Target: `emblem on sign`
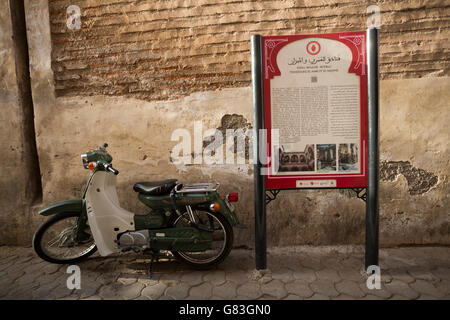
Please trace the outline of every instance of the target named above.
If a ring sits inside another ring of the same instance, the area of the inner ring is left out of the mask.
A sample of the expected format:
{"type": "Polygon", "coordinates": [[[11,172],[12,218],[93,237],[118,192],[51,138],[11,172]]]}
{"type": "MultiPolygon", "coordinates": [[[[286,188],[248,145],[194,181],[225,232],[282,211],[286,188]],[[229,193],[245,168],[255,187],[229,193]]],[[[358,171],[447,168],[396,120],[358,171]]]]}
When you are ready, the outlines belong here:
{"type": "Polygon", "coordinates": [[[319,53],[321,48],[320,44],[316,41],[311,41],[307,44],[306,48],[307,52],[311,55],[317,55],[319,53]]]}

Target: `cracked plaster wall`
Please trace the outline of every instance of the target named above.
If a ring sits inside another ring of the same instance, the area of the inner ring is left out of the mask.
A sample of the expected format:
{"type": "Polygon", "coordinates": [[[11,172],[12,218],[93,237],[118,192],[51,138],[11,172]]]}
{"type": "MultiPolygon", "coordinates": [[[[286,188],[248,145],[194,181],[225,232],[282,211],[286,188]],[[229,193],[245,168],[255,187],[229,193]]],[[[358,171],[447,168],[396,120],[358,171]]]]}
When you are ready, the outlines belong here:
{"type": "MultiPolygon", "coordinates": [[[[65,199],[79,197],[88,173],[82,168],[79,154],[108,141],[114,164],[121,172],[118,178],[119,201],[124,208],[140,213],[147,211],[138,201],[132,189],[133,182],[174,177],[186,182],[215,180],[221,182],[221,192],[240,191],[240,199],[237,208],[241,222],[249,226],[248,230],[236,229],[236,245],[254,247],[253,211],[253,168],[250,164],[236,165],[196,165],[176,166],[170,162],[170,152],[177,142],[171,141],[171,133],[178,128],[187,128],[193,136],[193,121],[201,120],[204,129],[252,125],[251,88],[247,86],[211,91],[202,91],[164,101],[144,101],[132,97],[95,95],[56,96],[51,61],[51,41],[47,1],[29,1],[25,2],[26,11],[37,145],[42,177],[43,201],[40,207],[65,199]]],[[[380,197],[380,241],[382,246],[409,244],[450,244],[449,201],[449,124],[450,77],[430,78],[382,80],[380,84],[381,166],[380,197]]],[[[303,244],[364,244],[364,203],[348,190],[282,191],[268,207],[267,230],[269,246],[303,244]]],[[[15,233],[16,243],[29,244],[33,232],[44,219],[36,215],[37,207],[28,214],[27,227],[10,228],[8,232],[15,233]]],[[[0,243],[5,243],[8,238],[2,235],[0,243]]]]}

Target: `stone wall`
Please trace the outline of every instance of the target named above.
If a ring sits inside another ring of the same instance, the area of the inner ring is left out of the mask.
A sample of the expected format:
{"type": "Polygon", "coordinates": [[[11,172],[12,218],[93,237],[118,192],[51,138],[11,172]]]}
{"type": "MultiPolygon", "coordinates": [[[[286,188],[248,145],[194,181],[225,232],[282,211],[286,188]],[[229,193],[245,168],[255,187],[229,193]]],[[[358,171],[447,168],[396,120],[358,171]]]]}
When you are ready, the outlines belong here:
{"type": "MultiPolygon", "coordinates": [[[[79,197],[87,175],[78,156],[85,150],[109,142],[114,165],[121,171],[118,180],[119,201],[124,208],[139,213],[146,212],[131,189],[135,181],[175,177],[186,182],[217,180],[221,182],[221,192],[239,191],[241,196],[237,208],[241,222],[249,226],[248,230],[236,229],[236,245],[253,247],[253,166],[248,164],[236,165],[194,165],[176,166],[170,161],[172,148],[177,142],[171,140],[171,133],[178,128],[187,128],[193,136],[193,121],[202,121],[203,131],[210,128],[224,129],[252,125],[249,39],[251,34],[289,34],[313,32],[332,32],[365,29],[367,4],[377,4],[382,8],[380,105],[381,147],[380,241],[385,246],[405,244],[450,244],[448,138],[450,83],[448,71],[448,6],[442,1],[346,1],[116,1],[106,0],[65,1],[26,0],[25,4],[37,148],[42,182],[43,206],[59,200],[79,197]],[[81,10],[81,30],[69,30],[66,26],[68,5],[78,5],[81,10]]],[[[268,206],[268,246],[302,244],[340,244],[364,242],[364,203],[347,190],[304,191],[284,191],[268,206]]],[[[37,216],[35,207],[25,217],[30,220],[25,229],[22,222],[10,229],[18,243],[29,243],[33,230],[45,219],[37,216]]],[[[10,210],[0,214],[2,219],[16,213],[10,210]]],[[[12,132],[0,137],[3,146],[6,137],[12,137],[12,132]]],[[[2,232],[1,243],[10,237],[2,232]]],[[[6,107],[13,113],[14,104],[6,107]]],[[[1,203],[10,201],[1,197],[1,203]]]]}

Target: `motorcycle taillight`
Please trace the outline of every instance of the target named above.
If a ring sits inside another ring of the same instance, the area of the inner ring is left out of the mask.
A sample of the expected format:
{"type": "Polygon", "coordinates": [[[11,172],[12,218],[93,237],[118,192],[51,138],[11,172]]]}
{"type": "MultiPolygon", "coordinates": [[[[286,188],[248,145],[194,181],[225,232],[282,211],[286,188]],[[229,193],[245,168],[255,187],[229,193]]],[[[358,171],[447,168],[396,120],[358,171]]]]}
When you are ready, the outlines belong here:
{"type": "Polygon", "coordinates": [[[239,200],[238,193],[239,192],[232,192],[228,194],[227,197],[228,201],[233,202],[237,202],[239,200]]]}

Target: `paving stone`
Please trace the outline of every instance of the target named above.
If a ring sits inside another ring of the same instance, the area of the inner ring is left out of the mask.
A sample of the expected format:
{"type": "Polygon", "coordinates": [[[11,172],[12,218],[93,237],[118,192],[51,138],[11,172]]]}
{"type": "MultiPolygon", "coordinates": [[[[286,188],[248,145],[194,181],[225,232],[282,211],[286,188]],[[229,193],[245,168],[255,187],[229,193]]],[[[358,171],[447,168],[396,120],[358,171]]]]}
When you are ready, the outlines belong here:
{"type": "Polygon", "coordinates": [[[83,299],[88,297],[96,295],[97,292],[102,285],[100,282],[94,281],[84,281],[84,279],[83,278],[81,285],[80,293],[80,297],[83,299]]]}
{"type": "Polygon", "coordinates": [[[46,262],[41,262],[39,263],[30,265],[24,268],[23,271],[28,274],[32,273],[33,274],[37,274],[44,273],[44,267],[48,266],[48,263],[46,262]]]}
{"type": "Polygon", "coordinates": [[[144,278],[139,278],[138,277],[137,282],[141,283],[145,286],[151,286],[159,283],[159,281],[154,279],[144,278]]]}
{"type": "Polygon", "coordinates": [[[194,287],[191,288],[189,292],[188,299],[200,300],[204,300],[209,299],[212,295],[212,285],[209,283],[203,283],[198,286],[194,287]]]}
{"type": "Polygon", "coordinates": [[[447,297],[449,297],[450,295],[450,280],[441,280],[441,281],[434,284],[436,288],[442,292],[447,297]]]}
{"type": "Polygon", "coordinates": [[[121,298],[118,294],[117,292],[119,288],[122,285],[116,284],[112,284],[108,285],[105,285],[101,286],[97,294],[104,300],[121,300],[121,298]]]}
{"type": "Polygon", "coordinates": [[[61,265],[57,264],[51,264],[49,263],[42,267],[42,271],[46,274],[52,274],[58,272],[62,267],[61,265]]]}
{"type": "Polygon", "coordinates": [[[394,279],[391,283],[385,285],[386,289],[394,295],[399,295],[405,297],[409,299],[415,299],[419,297],[419,293],[418,293],[412,289],[405,283],[399,280],[394,279]]]}
{"type": "Polygon", "coordinates": [[[319,259],[314,258],[310,257],[305,257],[304,259],[300,261],[301,265],[307,268],[309,268],[315,270],[320,270],[324,268],[319,259]]]}
{"type": "Polygon", "coordinates": [[[315,272],[318,280],[323,280],[333,282],[338,282],[342,280],[337,271],[336,271],[332,269],[323,269],[315,272]]]}
{"type": "Polygon", "coordinates": [[[252,281],[245,283],[237,288],[237,293],[238,297],[241,296],[246,297],[250,299],[258,299],[262,294],[260,285],[256,282],[252,281]]]}
{"type": "Polygon", "coordinates": [[[204,281],[209,282],[214,285],[220,285],[226,282],[226,275],[225,271],[221,270],[213,270],[215,271],[208,272],[203,278],[204,281]]]}
{"type": "Polygon", "coordinates": [[[313,292],[328,296],[329,297],[337,297],[339,294],[334,287],[333,283],[329,281],[325,280],[317,280],[311,283],[310,284],[310,288],[311,288],[313,292]]]}
{"type": "Polygon", "coordinates": [[[395,258],[395,254],[391,255],[393,256],[390,256],[386,259],[380,259],[380,265],[383,266],[388,269],[404,269],[410,267],[408,266],[412,266],[408,263],[404,263],[406,262],[401,260],[402,259],[395,258]]]}
{"type": "Polygon", "coordinates": [[[359,271],[350,268],[344,267],[343,269],[339,270],[338,271],[340,277],[344,280],[351,280],[359,283],[361,282],[365,282],[367,278],[367,277],[362,275],[359,271]]]}
{"type": "Polygon", "coordinates": [[[294,279],[292,270],[284,267],[280,269],[271,273],[272,278],[275,279],[283,281],[285,283],[287,283],[293,281],[294,279]]]}
{"type": "Polygon", "coordinates": [[[137,278],[135,277],[129,277],[121,275],[121,276],[118,277],[116,281],[121,284],[126,286],[134,283],[137,282],[137,278]]]}
{"type": "MultiPolygon", "coordinates": [[[[53,273],[51,274],[43,274],[36,278],[35,282],[39,284],[40,285],[42,285],[53,282],[56,282],[56,278],[57,279],[63,276],[59,273],[53,273]]],[[[82,283],[83,281],[83,276],[81,279],[82,283]]],[[[64,274],[64,275],[68,276],[65,274],[64,274]]]]}
{"type": "Polygon", "coordinates": [[[284,300],[301,300],[302,298],[293,294],[289,294],[288,296],[283,299],[284,300]]]}
{"type": "Polygon", "coordinates": [[[268,283],[261,285],[261,290],[263,294],[269,295],[274,297],[278,299],[280,299],[284,298],[288,294],[286,290],[282,281],[278,280],[273,280],[268,283]]]}
{"type": "Polygon", "coordinates": [[[347,256],[340,260],[340,264],[345,268],[351,268],[349,269],[359,270],[364,264],[364,259],[350,256],[347,256]]]}
{"type": "Polygon", "coordinates": [[[307,300],[330,300],[330,297],[327,296],[322,294],[315,293],[314,295],[306,299],[307,300]]]}
{"type": "Polygon", "coordinates": [[[340,270],[344,267],[342,263],[341,264],[341,260],[337,254],[333,254],[335,255],[331,257],[326,257],[322,259],[321,258],[321,263],[324,267],[326,269],[331,269],[336,271],[340,270]]]}
{"type": "Polygon", "coordinates": [[[362,299],[363,300],[383,300],[382,298],[377,296],[368,294],[369,295],[365,295],[362,299]]]}
{"type": "Polygon", "coordinates": [[[55,288],[55,287],[59,285],[56,283],[48,283],[44,285],[41,285],[33,290],[32,291],[32,297],[33,299],[40,300],[49,299],[51,290],[55,288]]]}
{"type": "Polygon", "coordinates": [[[203,273],[199,271],[196,271],[192,272],[188,272],[183,274],[180,278],[180,280],[188,283],[192,286],[195,286],[201,284],[203,281],[202,276],[203,278],[203,273]]]}
{"type": "MultiPolygon", "coordinates": [[[[381,283],[384,284],[391,283],[393,279],[393,278],[389,273],[385,272],[381,272],[381,283]]],[[[397,280],[403,281],[401,279],[397,278],[397,280]]],[[[368,277],[369,276],[366,276],[366,282],[368,277]]]]}
{"type": "Polygon", "coordinates": [[[439,280],[439,278],[434,275],[431,271],[420,268],[412,268],[408,270],[408,272],[412,277],[416,279],[420,279],[429,281],[433,281],[438,282],[439,280]]]}
{"type": "Polygon", "coordinates": [[[116,281],[119,276],[119,274],[109,273],[101,273],[97,279],[95,280],[99,282],[103,285],[107,285],[112,283],[116,281]]]}
{"type": "Polygon", "coordinates": [[[359,284],[359,288],[367,295],[373,295],[379,297],[383,299],[389,299],[392,295],[392,293],[386,290],[385,285],[381,285],[381,288],[379,289],[369,289],[367,286],[366,282],[359,284]]]}
{"type": "MultiPolygon", "coordinates": [[[[387,271],[388,273],[392,278],[392,279],[396,279],[401,281],[405,283],[410,283],[414,281],[416,279],[407,273],[409,272],[402,270],[395,269],[387,271]]],[[[382,277],[386,274],[384,273],[383,272],[382,277]]],[[[386,282],[384,283],[389,283],[387,282],[386,282]]]]}
{"type": "Polygon", "coordinates": [[[31,248],[27,248],[0,246],[0,276],[0,299],[56,299],[60,300],[91,299],[252,299],[264,300],[269,299],[351,299],[450,299],[450,248],[403,248],[381,249],[380,260],[383,267],[381,275],[381,290],[369,290],[366,285],[367,276],[362,266],[364,262],[363,255],[357,247],[342,247],[338,250],[316,247],[275,248],[270,250],[268,265],[272,270],[260,270],[255,278],[253,267],[254,257],[250,251],[241,249],[233,250],[231,261],[209,271],[193,271],[185,266],[175,262],[163,261],[154,269],[153,279],[148,278],[146,267],[148,260],[137,261],[136,255],[117,255],[107,258],[95,257],[81,263],[82,275],[81,290],[68,290],[66,284],[68,275],[65,271],[68,267],[44,262],[34,254],[31,248]]]}
{"type": "MultiPolygon", "coordinates": [[[[27,254],[19,256],[20,257],[16,260],[14,262],[15,265],[23,264],[28,262],[34,258],[34,254],[32,253],[27,253],[27,254]]],[[[29,264],[25,265],[28,266],[28,265],[29,264]]]]}
{"type": "Polygon", "coordinates": [[[301,280],[294,280],[294,281],[285,285],[285,287],[288,293],[293,294],[300,297],[305,298],[311,297],[314,293],[309,287],[307,282],[305,282],[301,280]]]}
{"type": "Polygon", "coordinates": [[[0,275],[5,274],[6,274],[6,272],[2,272],[8,269],[11,265],[7,263],[4,264],[0,264],[0,275]]]}
{"type": "Polygon", "coordinates": [[[299,269],[292,272],[294,279],[301,280],[310,283],[316,280],[317,278],[316,274],[314,271],[314,270],[307,268],[301,268],[303,269],[299,269]]]}
{"type": "Polygon", "coordinates": [[[63,286],[59,285],[50,291],[49,295],[51,298],[52,299],[56,299],[63,298],[69,296],[77,290],[73,289],[68,289],[67,286],[63,286]]]}
{"type": "Polygon", "coordinates": [[[340,294],[340,295],[336,297],[332,297],[331,300],[355,300],[355,297],[353,296],[348,295],[344,294],[340,294]]]}
{"type": "Polygon", "coordinates": [[[24,275],[26,273],[22,270],[20,269],[18,270],[8,270],[8,271],[4,276],[11,280],[11,282],[13,282],[17,279],[24,275]]]}
{"type": "Polygon", "coordinates": [[[157,300],[175,300],[173,297],[165,295],[163,295],[157,300]]]}
{"type": "Polygon", "coordinates": [[[178,300],[184,299],[189,296],[189,291],[191,287],[190,285],[184,282],[178,282],[177,284],[168,288],[167,289],[165,295],[172,297],[173,299],[178,300]]]}
{"type": "Polygon", "coordinates": [[[336,290],[342,294],[344,294],[350,296],[354,298],[361,298],[365,295],[361,290],[356,282],[349,280],[344,280],[340,282],[335,284],[335,286],[336,290]]]}
{"type": "Polygon", "coordinates": [[[400,295],[394,294],[396,295],[394,295],[389,299],[392,300],[409,300],[408,298],[400,295]]]}
{"type": "Polygon", "coordinates": [[[437,277],[443,280],[450,280],[450,268],[442,267],[437,267],[436,269],[432,270],[432,273],[437,277]]]}
{"type": "MultiPolygon", "coordinates": [[[[265,273],[262,277],[257,280],[260,284],[264,284],[269,282],[273,280],[272,276],[270,272],[265,273]]],[[[251,278],[250,276],[249,278],[251,278]]]]}
{"type": "Polygon", "coordinates": [[[227,282],[219,286],[213,287],[213,291],[211,295],[220,297],[224,299],[232,299],[236,297],[237,293],[236,294],[236,289],[237,285],[234,282],[228,281],[227,282]]]}
{"type": "Polygon", "coordinates": [[[129,300],[134,299],[140,296],[141,292],[144,287],[145,286],[141,283],[137,282],[121,287],[117,290],[117,295],[121,297],[122,299],[129,300]]]}
{"type": "Polygon", "coordinates": [[[440,290],[439,290],[429,282],[419,279],[409,285],[412,289],[421,294],[432,296],[436,298],[443,298],[446,294],[440,290]]]}
{"type": "Polygon", "coordinates": [[[226,273],[226,280],[231,281],[239,285],[249,281],[250,275],[249,273],[244,271],[238,270],[237,270],[233,272],[226,273]]]}
{"type": "Polygon", "coordinates": [[[101,297],[97,295],[92,295],[94,296],[90,296],[83,298],[80,299],[82,300],[102,300],[102,298],[101,297]]]}
{"type": "Polygon", "coordinates": [[[35,274],[31,273],[33,274],[25,274],[18,278],[15,282],[16,285],[19,286],[23,286],[29,284],[29,283],[33,283],[38,276],[39,275],[35,274]]]}
{"type": "Polygon", "coordinates": [[[148,297],[149,299],[156,300],[160,298],[164,293],[167,287],[165,284],[161,283],[157,283],[157,284],[150,286],[144,288],[141,293],[141,296],[148,297]]]}
{"type": "Polygon", "coordinates": [[[417,300],[436,300],[439,299],[434,296],[423,294],[421,294],[417,300]]]}
{"type": "Polygon", "coordinates": [[[11,287],[8,291],[7,295],[5,295],[4,299],[10,299],[29,300],[33,298],[32,291],[38,287],[38,285],[34,283],[29,283],[24,285],[18,286],[18,285],[11,287]]]}
{"type": "MultiPolygon", "coordinates": [[[[5,257],[0,259],[0,264],[5,264],[9,265],[14,263],[16,259],[17,260],[20,258],[16,255],[11,255],[7,257],[5,257]]],[[[2,248],[4,247],[0,248],[0,250],[5,250],[2,248]]]]}

